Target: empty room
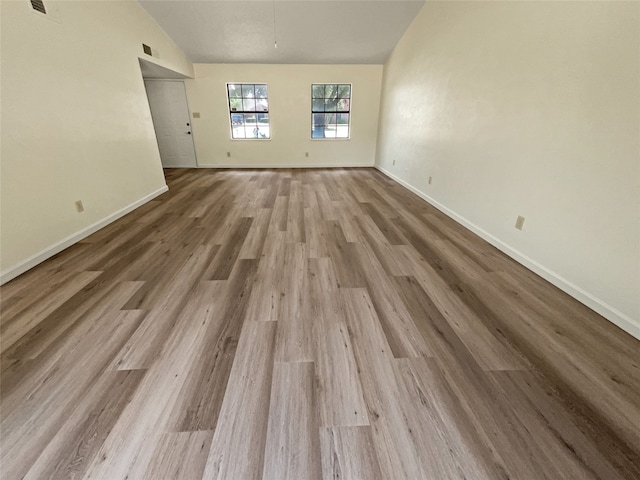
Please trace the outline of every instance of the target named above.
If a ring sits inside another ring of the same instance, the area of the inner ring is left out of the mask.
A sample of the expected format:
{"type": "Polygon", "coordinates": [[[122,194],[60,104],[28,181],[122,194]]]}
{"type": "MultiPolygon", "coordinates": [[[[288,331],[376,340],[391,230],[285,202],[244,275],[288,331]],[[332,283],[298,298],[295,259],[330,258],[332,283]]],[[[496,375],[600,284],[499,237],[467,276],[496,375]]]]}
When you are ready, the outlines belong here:
{"type": "Polygon", "coordinates": [[[194,0],[0,0],[0,479],[198,480],[640,479],[640,1],[194,0]]]}

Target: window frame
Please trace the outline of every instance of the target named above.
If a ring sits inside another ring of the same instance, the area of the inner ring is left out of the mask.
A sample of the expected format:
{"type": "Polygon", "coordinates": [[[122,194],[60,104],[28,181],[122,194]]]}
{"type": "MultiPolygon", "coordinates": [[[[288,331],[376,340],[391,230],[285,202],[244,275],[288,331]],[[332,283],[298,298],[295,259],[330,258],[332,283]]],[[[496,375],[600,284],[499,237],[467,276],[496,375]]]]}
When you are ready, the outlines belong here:
{"type": "Polygon", "coordinates": [[[325,82],[321,83],[311,83],[310,99],[311,113],[310,117],[309,131],[311,136],[310,139],[314,141],[322,141],[326,140],[333,141],[347,141],[351,139],[351,131],[353,104],[353,84],[350,82],[325,82]],[[349,99],[349,110],[344,112],[314,112],[313,107],[313,87],[320,85],[324,86],[329,85],[349,85],[349,90],[350,94],[349,99]],[[346,113],[349,115],[348,130],[348,137],[313,137],[313,113],[326,115],[327,113],[332,114],[346,113]]]}
{"type": "Polygon", "coordinates": [[[270,141],[273,137],[273,133],[271,119],[271,113],[270,96],[268,92],[268,82],[225,82],[225,94],[227,98],[227,105],[229,125],[230,130],[229,131],[231,141],[243,141],[247,140],[254,141],[270,141]],[[237,111],[232,111],[231,106],[231,99],[229,89],[229,85],[253,85],[254,87],[258,85],[265,85],[267,89],[267,98],[268,108],[266,112],[262,111],[247,112],[243,110],[239,112],[237,111]],[[257,114],[262,113],[266,113],[269,117],[269,138],[249,137],[241,138],[234,138],[232,115],[237,114],[244,115],[248,113],[253,113],[257,114]]]}

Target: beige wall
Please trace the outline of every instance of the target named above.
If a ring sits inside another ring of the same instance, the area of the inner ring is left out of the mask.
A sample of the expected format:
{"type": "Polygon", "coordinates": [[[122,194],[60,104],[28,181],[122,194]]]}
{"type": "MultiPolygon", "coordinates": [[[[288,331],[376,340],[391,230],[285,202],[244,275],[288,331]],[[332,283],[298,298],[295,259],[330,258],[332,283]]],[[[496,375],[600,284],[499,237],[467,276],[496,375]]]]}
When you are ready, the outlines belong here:
{"type": "Polygon", "coordinates": [[[1,103],[1,269],[5,280],[23,266],[37,261],[66,239],[76,237],[93,225],[158,192],[165,184],[138,59],[143,54],[141,43],[149,44],[160,58],[153,61],[184,74],[193,75],[191,63],[138,4],[131,1],[45,2],[55,22],[32,11],[28,1],[15,2],[1,1],[1,103]],[[83,200],[84,213],[76,213],[75,200],[83,200]]]}
{"type": "Polygon", "coordinates": [[[193,120],[193,130],[199,166],[299,166],[310,165],[319,166],[374,165],[382,69],[382,65],[259,65],[237,64],[194,64],[195,79],[185,81],[191,112],[200,112],[201,118],[193,120]],[[230,140],[230,124],[226,93],[226,82],[268,83],[268,87],[271,130],[271,141],[230,140]],[[352,83],[351,136],[350,140],[311,140],[311,83],[352,83]],[[231,158],[227,157],[227,152],[231,152],[231,158]],[[309,158],[305,157],[305,152],[309,152],[309,158]]]}
{"type": "Polygon", "coordinates": [[[504,250],[629,331],[640,336],[640,2],[427,2],[385,65],[376,165],[400,179],[504,250]],[[517,215],[526,217],[523,231],[513,228],[517,215]]]}

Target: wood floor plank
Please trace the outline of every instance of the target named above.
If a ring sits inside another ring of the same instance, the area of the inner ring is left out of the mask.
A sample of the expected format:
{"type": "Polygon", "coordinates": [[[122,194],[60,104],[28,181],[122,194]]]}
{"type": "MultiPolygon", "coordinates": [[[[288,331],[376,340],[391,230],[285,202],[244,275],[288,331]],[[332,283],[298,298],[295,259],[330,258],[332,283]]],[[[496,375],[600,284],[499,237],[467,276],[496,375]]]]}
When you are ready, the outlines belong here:
{"type": "Polygon", "coordinates": [[[9,358],[33,359],[41,355],[44,350],[60,338],[68,338],[73,336],[75,330],[79,328],[81,323],[90,323],[101,318],[110,312],[119,310],[142,286],[142,282],[104,283],[100,280],[92,282],[54,311],[35,327],[22,337],[8,349],[6,353],[9,358]]]}
{"type": "Polygon", "coordinates": [[[219,281],[207,285],[207,300],[206,321],[208,325],[203,337],[197,357],[199,360],[190,367],[184,384],[174,407],[168,425],[170,429],[178,431],[215,430],[229,378],[246,312],[249,295],[256,273],[256,262],[244,259],[232,274],[229,284],[219,281]]]}
{"type": "Polygon", "coordinates": [[[247,217],[242,217],[236,224],[220,250],[215,257],[204,276],[208,280],[227,280],[235,263],[238,258],[243,245],[253,222],[253,218],[247,217]]]}
{"type": "Polygon", "coordinates": [[[273,367],[273,356],[276,322],[258,322],[249,320],[244,323],[228,384],[203,477],[204,480],[240,478],[261,480],[262,476],[273,367]]]}
{"type": "Polygon", "coordinates": [[[255,259],[259,258],[262,252],[264,245],[272,213],[272,208],[263,208],[258,213],[251,225],[241,249],[238,255],[238,259],[255,259]]]}
{"type": "Polygon", "coordinates": [[[475,445],[468,444],[478,440],[465,437],[457,428],[451,428],[455,423],[451,417],[451,412],[441,398],[437,396],[438,380],[434,377],[438,374],[433,372],[437,367],[423,359],[398,359],[393,362],[394,372],[400,385],[399,394],[407,399],[402,403],[414,442],[421,447],[418,451],[423,467],[427,474],[427,478],[498,478],[504,472],[493,467],[484,455],[477,455],[475,445]]]}
{"type": "Polygon", "coordinates": [[[25,476],[25,480],[73,478],[81,478],[125,407],[131,399],[142,378],[146,372],[142,370],[107,372],[90,389],[80,402],[25,476]]]}
{"type": "Polygon", "coordinates": [[[97,380],[105,369],[111,358],[139,323],[140,312],[134,311],[114,313],[104,318],[104,324],[98,325],[83,338],[75,348],[71,347],[60,358],[55,360],[40,371],[33,381],[19,385],[3,400],[2,421],[0,425],[3,435],[3,444],[1,461],[3,474],[8,478],[22,478],[68,419],[75,406],[97,380]],[[101,350],[97,355],[92,338],[102,338],[101,350]],[[104,336],[104,330],[109,330],[109,336],[104,336]]]}
{"type": "Polygon", "coordinates": [[[200,246],[186,263],[182,266],[165,291],[163,300],[153,310],[148,313],[139,327],[115,358],[113,364],[113,368],[124,370],[147,368],[151,365],[162,348],[169,332],[175,325],[177,316],[186,303],[194,285],[200,280],[200,276],[216,250],[209,246],[200,246]]]}
{"type": "Polygon", "coordinates": [[[315,395],[314,378],[314,364],[310,362],[282,363],[277,362],[273,368],[273,372],[263,474],[261,478],[268,479],[296,480],[303,478],[311,480],[321,479],[319,432],[315,395]]]}
{"type": "Polygon", "coordinates": [[[404,479],[429,478],[421,463],[418,447],[414,441],[397,394],[400,388],[392,367],[393,355],[384,335],[370,298],[365,289],[344,289],[342,293],[349,330],[353,340],[355,356],[360,373],[364,396],[368,409],[368,414],[371,424],[374,444],[384,478],[404,479]]]}
{"type": "Polygon", "coordinates": [[[306,362],[313,361],[313,329],[308,302],[309,296],[307,249],[306,244],[286,244],[284,252],[285,259],[281,277],[278,282],[281,286],[283,295],[279,295],[278,299],[277,334],[274,357],[277,362],[306,362]]]}
{"type": "Polygon", "coordinates": [[[370,425],[357,367],[347,326],[344,309],[329,259],[310,259],[305,283],[304,315],[311,327],[313,347],[313,357],[316,368],[316,375],[319,418],[320,426],[347,426],[370,425]]]}
{"type": "Polygon", "coordinates": [[[171,331],[161,353],[151,365],[130,402],[124,410],[85,473],[84,479],[142,478],[149,466],[157,447],[167,429],[171,411],[175,404],[186,379],[186,372],[196,359],[208,325],[207,321],[210,308],[206,303],[208,285],[203,285],[198,294],[185,308],[180,314],[177,322],[178,328],[171,331]]]}
{"type": "Polygon", "coordinates": [[[367,287],[384,331],[394,354],[398,358],[425,356],[431,355],[427,344],[420,334],[400,297],[393,288],[391,278],[387,275],[382,266],[376,259],[375,254],[365,245],[358,245],[354,250],[360,262],[365,276],[367,287]]]}
{"type": "Polygon", "coordinates": [[[327,317],[318,320],[315,337],[317,374],[320,422],[320,426],[348,426],[369,425],[369,421],[357,367],[346,325],[341,317],[331,322],[327,317]]]}
{"type": "Polygon", "coordinates": [[[322,471],[324,480],[384,480],[372,440],[371,428],[366,426],[358,427],[326,427],[320,429],[320,438],[322,454],[322,471]]]}
{"type": "Polygon", "coordinates": [[[22,337],[34,328],[57,308],[74,295],[90,282],[100,275],[100,272],[82,272],[74,278],[62,285],[55,285],[47,295],[38,302],[24,305],[21,312],[19,307],[27,302],[21,302],[14,306],[15,313],[11,311],[3,312],[2,330],[0,331],[2,342],[2,351],[4,352],[22,337]]]}
{"type": "Polygon", "coordinates": [[[205,466],[208,453],[214,432],[205,430],[192,432],[164,433],[150,461],[147,470],[142,478],[149,480],[163,479],[170,480],[201,480],[205,466]]]}

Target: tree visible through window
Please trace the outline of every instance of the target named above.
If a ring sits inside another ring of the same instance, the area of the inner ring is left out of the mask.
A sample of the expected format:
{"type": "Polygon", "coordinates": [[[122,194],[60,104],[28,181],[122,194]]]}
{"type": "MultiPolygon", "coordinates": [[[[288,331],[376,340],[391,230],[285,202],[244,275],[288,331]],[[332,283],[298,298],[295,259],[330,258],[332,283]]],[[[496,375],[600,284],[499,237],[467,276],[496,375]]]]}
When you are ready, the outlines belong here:
{"type": "Polygon", "coordinates": [[[351,84],[312,84],[312,130],[311,137],[315,139],[324,138],[349,138],[350,122],[351,84]]]}
{"type": "Polygon", "coordinates": [[[269,109],[268,102],[267,84],[228,83],[227,86],[228,100],[230,116],[232,137],[234,139],[270,139],[269,109]]]}

